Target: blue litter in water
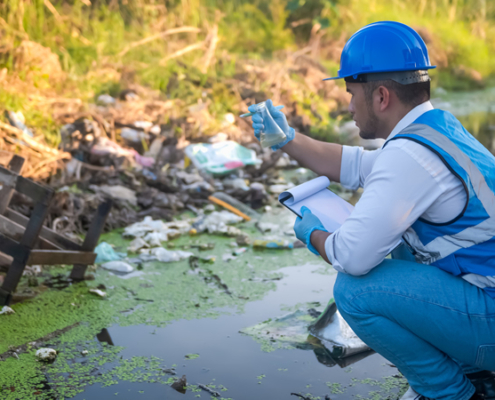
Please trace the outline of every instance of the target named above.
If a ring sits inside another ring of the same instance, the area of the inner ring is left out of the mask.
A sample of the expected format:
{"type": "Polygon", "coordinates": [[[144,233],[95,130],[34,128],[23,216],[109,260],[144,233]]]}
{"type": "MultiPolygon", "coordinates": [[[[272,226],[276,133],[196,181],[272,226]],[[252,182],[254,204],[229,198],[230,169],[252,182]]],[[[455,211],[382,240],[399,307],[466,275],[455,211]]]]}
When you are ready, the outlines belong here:
{"type": "Polygon", "coordinates": [[[111,245],[105,242],[101,242],[94,250],[97,255],[95,262],[96,264],[100,264],[111,261],[116,261],[120,260],[127,255],[124,253],[118,253],[113,249],[111,245]]]}

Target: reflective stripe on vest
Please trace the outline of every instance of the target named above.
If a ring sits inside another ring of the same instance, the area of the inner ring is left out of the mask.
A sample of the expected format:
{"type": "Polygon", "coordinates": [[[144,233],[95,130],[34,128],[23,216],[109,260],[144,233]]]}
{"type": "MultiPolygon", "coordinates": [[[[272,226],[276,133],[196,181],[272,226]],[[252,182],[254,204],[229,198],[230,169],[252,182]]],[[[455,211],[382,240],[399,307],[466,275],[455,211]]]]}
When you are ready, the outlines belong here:
{"type": "MultiPolygon", "coordinates": [[[[437,146],[450,155],[468,175],[471,185],[489,217],[485,219],[476,225],[467,228],[462,231],[452,235],[438,236],[426,245],[422,243],[416,232],[411,228],[406,231],[404,238],[416,252],[415,256],[417,261],[425,264],[429,264],[446,257],[460,249],[467,248],[482,243],[495,237],[495,195],[488,185],[483,175],[478,168],[462,150],[446,136],[427,125],[415,123],[400,132],[395,138],[399,139],[403,134],[405,139],[414,139],[404,135],[416,135],[437,146]]],[[[448,165],[441,154],[432,149],[436,153],[442,158],[444,162],[448,165]]],[[[420,143],[428,147],[426,142],[420,143]]]]}

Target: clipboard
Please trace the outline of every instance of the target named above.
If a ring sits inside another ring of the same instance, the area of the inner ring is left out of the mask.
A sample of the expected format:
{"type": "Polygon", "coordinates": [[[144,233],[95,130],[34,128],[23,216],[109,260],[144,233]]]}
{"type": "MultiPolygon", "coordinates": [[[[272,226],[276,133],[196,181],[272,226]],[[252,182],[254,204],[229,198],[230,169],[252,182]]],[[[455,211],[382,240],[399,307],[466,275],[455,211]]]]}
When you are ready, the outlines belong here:
{"type": "Polygon", "coordinates": [[[300,209],[304,206],[308,207],[320,220],[325,228],[330,232],[333,232],[340,227],[345,220],[350,215],[354,208],[351,204],[344,200],[328,189],[330,182],[328,177],[320,176],[284,192],[279,195],[279,202],[297,216],[301,217],[300,209]]]}

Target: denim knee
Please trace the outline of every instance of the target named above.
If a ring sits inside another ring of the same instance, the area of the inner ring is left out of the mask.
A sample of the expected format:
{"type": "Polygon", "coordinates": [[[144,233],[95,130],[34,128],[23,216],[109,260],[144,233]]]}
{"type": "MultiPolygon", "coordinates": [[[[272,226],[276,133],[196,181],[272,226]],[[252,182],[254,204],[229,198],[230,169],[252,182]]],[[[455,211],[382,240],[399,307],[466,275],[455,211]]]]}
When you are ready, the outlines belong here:
{"type": "Polygon", "coordinates": [[[357,277],[347,274],[339,272],[334,286],[333,293],[335,301],[339,310],[348,310],[350,305],[352,304],[351,299],[355,297],[355,290],[359,288],[359,285],[356,284],[357,277]]]}

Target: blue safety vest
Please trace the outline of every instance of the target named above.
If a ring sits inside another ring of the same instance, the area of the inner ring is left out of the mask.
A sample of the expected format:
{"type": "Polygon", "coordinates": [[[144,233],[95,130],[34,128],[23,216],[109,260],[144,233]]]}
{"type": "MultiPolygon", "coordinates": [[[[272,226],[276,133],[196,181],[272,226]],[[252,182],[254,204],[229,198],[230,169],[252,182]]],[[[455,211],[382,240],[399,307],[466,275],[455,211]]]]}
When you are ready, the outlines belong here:
{"type": "MultiPolygon", "coordinates": [[[[420,218],[407,230],[403,237],[412,250],[417,262],[434,265],[456,276],[472,273],[484,276],[495,276],[495,157],[463,127],[459,121],[449,112],[436,109],[425,113],[389,141],[401,138],[414,141],[426,147],[438,155],[453,174],[460,179],[467,193],[467,201],[462,212],[452,220],[444,223],[433,223],[420,218]]],[[[495,297],[495,288],[484,288],[491,297],[495,297]]]]}

